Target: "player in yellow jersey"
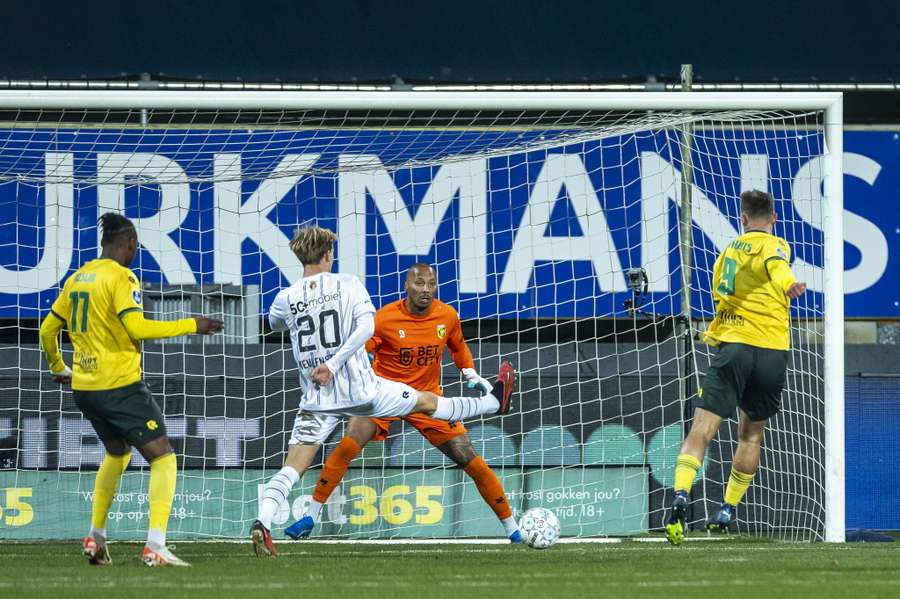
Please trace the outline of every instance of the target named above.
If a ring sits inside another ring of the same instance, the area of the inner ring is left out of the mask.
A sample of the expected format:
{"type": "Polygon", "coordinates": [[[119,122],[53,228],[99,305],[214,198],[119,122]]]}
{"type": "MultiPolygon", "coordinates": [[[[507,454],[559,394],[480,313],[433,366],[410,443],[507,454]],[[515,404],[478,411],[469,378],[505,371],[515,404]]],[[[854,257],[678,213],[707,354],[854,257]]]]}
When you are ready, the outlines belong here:
{"type": "Polygon", "coordinates": [[[120,480],[130,460],[131,446],[136,447],[150,465],[149,498],[149,533],[141,558],[149,566],[188,566],[165,547],[166,529],[174,498],[177,468],[175,455],[168,439],[163,415],[141,378],[141,340],[172,337],[193,333],[202,334],[214,333],[223,330],[223,321],[201,317],[165,322],[144,320],[140,285],[129,267],[137,252],[137,233],[131,221],[116,213],[105,213],[100,219],[102,252],[100,257],[85,264],[68,278],[40,329],[40,340],[55,381],[72,385],[74,402],[90,422],[107,451],[97,473],[93,495],[91,529],[83,543],[83,552],[94,565],[111,564],[107,543],[106,520],[120,480]],[[72,370],[65,365],[57,340],[63,326],[68,328],[74,350],[72,370]]]}
{"type": "Polygon", "coordinates": [[[717,313],[704,337],[705,342],[718,348],[703,383],[689,433],[682,446],[676,461],[673,504],[666,525],[666,536],[670,543],[677,545],[683,541],[686,531],[686,512],[690,491],[708,445],[717,432],[722,419],[733,416],[735,408],[739,408],[739,441],[721,509],[707,524],[707,529],[724,531],[733,520],[736,508],[757,471],[763,433],[767,420],[779,411],[781,392],[784,386],[790,346],[789,311],[791,299],[796,299],[806,291],[806,284],[795,280],[790,268],[790,250],[785,240],[772,234],[776,217],[773,196],[760,190],[741,193],[741,222],[744,233],[728,245],[714,264],[712,287],[717,313]]]}

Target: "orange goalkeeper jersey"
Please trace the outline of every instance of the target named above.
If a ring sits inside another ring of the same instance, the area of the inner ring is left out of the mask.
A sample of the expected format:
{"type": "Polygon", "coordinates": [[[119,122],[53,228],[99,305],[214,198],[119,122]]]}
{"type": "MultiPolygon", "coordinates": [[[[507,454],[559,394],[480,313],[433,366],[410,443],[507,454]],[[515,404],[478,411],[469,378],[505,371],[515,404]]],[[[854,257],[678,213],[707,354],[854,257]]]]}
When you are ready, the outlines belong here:
{"type": "Polygon", "coordinates": [[[405,383],[417,390],[441,394],[441,361],[445,346],[449,348],[455,363],[459,369],[474,367],[473,358],[463,338],[458,313],[450,306],[436,299],[425,316],[413,315],[407,310],[404,299],[386,305],[377,311],[375,318],[375,333],[366,345],[366,350],[374,355],[373,369],[378,375],[391,380],[405,383]]]}

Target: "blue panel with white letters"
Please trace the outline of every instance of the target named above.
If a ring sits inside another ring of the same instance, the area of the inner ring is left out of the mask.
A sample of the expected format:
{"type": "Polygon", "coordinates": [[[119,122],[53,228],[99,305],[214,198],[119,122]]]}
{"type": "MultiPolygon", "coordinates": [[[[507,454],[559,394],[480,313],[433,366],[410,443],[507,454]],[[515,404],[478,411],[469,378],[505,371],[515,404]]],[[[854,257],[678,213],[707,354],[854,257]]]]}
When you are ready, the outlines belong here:
{"type": "MultiPolygon", "coordinates": [[[[217,212],[228,190],[217,176],[216,156],[240,155],[239,203],[247,205],[266,195],[264,216],[282,232],[284,244],[298,226],[313,222],[338,230],[338,270],[362,274],[377,306],[401,297],[403,271],[418,259],[437,264],[442,299],[456,305],[463,318],[563,318],[625,315],[624,302],[630,297],[624,270],[644,266],[652,280],[646,308],[660,314],[679,312],[676,196],[682,164],[675,132],[649,132],[556,148],[474,159],[469,182],[442,176],[440,167],[391,168],[408,160],[424,161],[504,145],[517,145],[542,132],[325,130],[289,132],[174,130],[144,136],[139,130],[0,130],[0,166],[7,177],[0,184],[0,317],[36,317],[49,307],[66,275],[96,254],[98,203],[121,202],[127,216],[141,220],[142,248],[133,267],[144,282],[192,283],[235,282],[222,275],[224,261],[240,259],[240,283],[261,285],[264,309],[291,275],[250,233],[232,247],[217,248],[217,212]],[[291,155],[315,154],[312,170],[270,199],[278,166],[291,155]],[[379,184],[370,171],[336,175],[327,168],[364,153],[383,165],[389,186],[379,184]],[[155,155],[159,172],[134,166],[109,170],[109,156],[155,155]],[[51,191],[60,203],[45,211],[48,189],[41,181],[54,174],[75,176],[76,185],[56,184],[51,191]],[[66,248],[46,256],[48,217],[58,233],[57,248],[72,247],[68,265],[66,248]],[[366,257],[342,256],[341,240],[359,238],[366,257]],[[398,219],[384,207],[390,204],[407,213],[398,219]],[[366,217],[338,219],[363,207],[366,217]],[[152,173],[169,178],[162,186],[152,173]]],[[[695,218],[695,287],[709,289],[708,277],[722,241],[738,229],[736,198],[743,185],[765,183],[776,197],[780,220],[775,232],[791,241],[797,263],[822,268],[822,232],[809,224],[819,207],[818,156],[823,152],[821,135],[806,130],[699,130],[694,138],[695,218]]],[[[894,206],[900,183],[900,140],[892,131],[848,131],[845,135],[845,314],[854,317],[900,317],[900,281],[889,273],[900,272],[900,212],[894,206]]],[[[694,294],[695,313],[712,312],[708,293],[694,294]]],[[[819,303],[814,292],[807,305],[819,303]]]]}

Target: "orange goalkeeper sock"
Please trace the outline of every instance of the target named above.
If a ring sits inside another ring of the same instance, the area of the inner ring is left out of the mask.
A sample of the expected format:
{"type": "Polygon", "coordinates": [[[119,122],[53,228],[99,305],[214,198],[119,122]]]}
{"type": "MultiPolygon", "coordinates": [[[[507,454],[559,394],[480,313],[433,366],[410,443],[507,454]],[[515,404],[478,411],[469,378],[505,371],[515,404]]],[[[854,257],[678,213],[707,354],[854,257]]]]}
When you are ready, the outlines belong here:
{"type": "Polygon", "coordinates": [[[498,478],[481,456],[477,456],[466,465],[464,470],[474,481],[482,497],[501,521],[508,519],[513,515],[507,500],[502,484],[498,478]]]}
{"type": "Polygon", "coordinates": [[[353,438],[345,436],[327,459],[322,470],[313,494],[313,500],[320,504],[324,504],[335,488],[343,478],[352,460],[361,452],[362,448],[353,438]]]}

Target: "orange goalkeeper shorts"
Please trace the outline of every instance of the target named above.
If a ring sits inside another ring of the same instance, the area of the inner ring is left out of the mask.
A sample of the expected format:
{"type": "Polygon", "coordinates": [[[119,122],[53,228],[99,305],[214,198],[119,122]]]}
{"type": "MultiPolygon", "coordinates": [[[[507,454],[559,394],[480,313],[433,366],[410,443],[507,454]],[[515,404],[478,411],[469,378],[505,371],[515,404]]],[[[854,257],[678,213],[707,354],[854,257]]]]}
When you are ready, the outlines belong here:
{"type": "MultiPolygon", "coordinates": [[[[403,417],[406,422],[413,426],[435,447],[439,447],[448,441],[467,432],[461,420],[452,422],[436,419],[423,413],[416,413],[403,417]]],[[[400,420],[397,416],[387,418],[370,418],[377,428],[372,440],[382,441],[388,436],[392,422],[400,420]]]]}

